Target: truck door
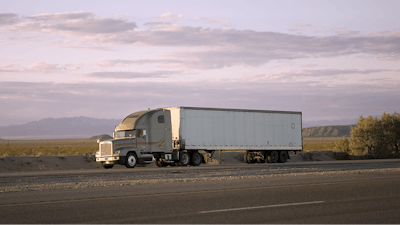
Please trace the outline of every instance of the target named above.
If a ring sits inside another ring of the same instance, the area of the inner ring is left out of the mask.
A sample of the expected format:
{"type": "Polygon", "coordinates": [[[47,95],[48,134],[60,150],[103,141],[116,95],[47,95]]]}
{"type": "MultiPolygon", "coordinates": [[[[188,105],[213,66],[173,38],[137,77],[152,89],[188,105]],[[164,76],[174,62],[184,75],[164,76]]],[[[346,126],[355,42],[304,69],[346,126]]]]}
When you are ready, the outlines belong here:
{"type": "Polygon", "coordinates": [[[137,129],[136,134],[137,132],[136,137],[136,146],[138,150],[146,150],[147,140],[147,133],[146,129],[137,129]]]}

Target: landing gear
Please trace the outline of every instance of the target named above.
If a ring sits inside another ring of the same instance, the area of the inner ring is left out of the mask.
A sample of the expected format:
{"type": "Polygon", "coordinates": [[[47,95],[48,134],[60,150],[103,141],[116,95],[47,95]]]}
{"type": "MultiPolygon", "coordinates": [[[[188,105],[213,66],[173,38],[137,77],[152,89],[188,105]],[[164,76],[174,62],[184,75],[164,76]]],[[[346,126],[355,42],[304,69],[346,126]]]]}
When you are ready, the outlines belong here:
{"type": "Polygon", "coordinates": [[[249,164],[256,163],[265,163],[265,153],[262,151],[246,151],[244,155],[244,161],[249,164]]]}

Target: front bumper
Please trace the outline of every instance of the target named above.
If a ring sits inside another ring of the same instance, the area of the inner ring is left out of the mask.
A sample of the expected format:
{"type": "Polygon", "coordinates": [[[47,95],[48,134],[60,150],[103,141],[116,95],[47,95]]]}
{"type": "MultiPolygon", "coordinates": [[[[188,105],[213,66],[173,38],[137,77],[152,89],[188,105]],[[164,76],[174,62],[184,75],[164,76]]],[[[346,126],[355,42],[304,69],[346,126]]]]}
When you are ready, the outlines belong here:
{"type": "Polygon", "coordinates": [[[102,165],[106,165],[104,164],[108,165],[119,164],[120,157],[118,156],[97,156],[96,159],[97,164],[102,165]]]}

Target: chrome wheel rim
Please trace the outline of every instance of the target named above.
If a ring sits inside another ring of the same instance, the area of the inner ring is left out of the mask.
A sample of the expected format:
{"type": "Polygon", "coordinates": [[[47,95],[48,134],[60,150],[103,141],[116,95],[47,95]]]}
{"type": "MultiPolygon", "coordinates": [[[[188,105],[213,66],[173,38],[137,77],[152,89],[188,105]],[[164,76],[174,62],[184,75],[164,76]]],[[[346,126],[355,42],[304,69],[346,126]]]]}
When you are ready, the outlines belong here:
{"type": "Polygon", "coordinates": [[[130,166],[134,166],[136,164],[136,160],[134,156],[132,155],[131,154],[128,158],[128,163],[130,166]]]}

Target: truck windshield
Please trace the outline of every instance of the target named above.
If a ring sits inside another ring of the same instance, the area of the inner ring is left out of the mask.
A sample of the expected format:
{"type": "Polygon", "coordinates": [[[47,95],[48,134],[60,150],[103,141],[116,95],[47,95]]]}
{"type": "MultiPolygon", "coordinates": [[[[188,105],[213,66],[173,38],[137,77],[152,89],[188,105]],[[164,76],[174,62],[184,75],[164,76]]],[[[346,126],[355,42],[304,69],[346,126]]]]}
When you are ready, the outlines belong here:
{"type": "Polygon", "coordinates": [[[124,131],[119,131],[115,132],[115,138],[135,138],[136,130],[128,130],[124,131]]]}

